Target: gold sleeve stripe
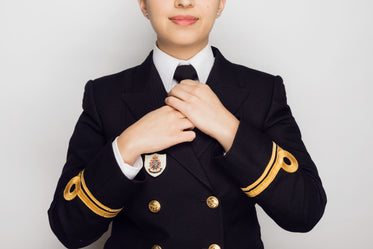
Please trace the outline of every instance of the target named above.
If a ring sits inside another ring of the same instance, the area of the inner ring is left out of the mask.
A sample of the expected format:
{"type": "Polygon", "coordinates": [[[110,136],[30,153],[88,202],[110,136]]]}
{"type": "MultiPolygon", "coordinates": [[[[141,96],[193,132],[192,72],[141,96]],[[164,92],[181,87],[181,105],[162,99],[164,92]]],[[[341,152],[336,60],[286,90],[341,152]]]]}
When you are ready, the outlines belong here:
{"type": "Polygon", "coordinates": [[[108,207],[107,207],[98,201],[91,193],[87,187],[84,178],[84,169],[82,172],[81,179],[81,183],[84,190],[92,201],[96,203],[96,205],[105,210],[109,212],[118,213],[123,209],[112,209],[108,207]]]}
{"type": "Polygon", "coordinates": [[[268,164],[265,169],[264,173],[252,184],[245,188],[242,188],[242,190],[246,192],[249,191],[254,188],[261,183],[266,176],[267,176],[269,171],[272,167],[274,163],[277,152],[277,143],[276,145],[273,141],[272,153],[271,158],[268,164]]]}
{"type": "Polygon", "coordinates": [[[73,200],[77,195],[83,203],[92,211],[98,215],[107,218],[112,218],[116,216],[122,209],[112,209],[108,208],[99,202],[93,196],[89,191],[84,181],[83,174],[84,170],[79,173],[79,175],[72,178],[68,183],[65,188],[64,192],[64,196],[65,200],[69,201],[73,200]],[[91,196],[89,198],[86,193],[91,196]],[[73,186],[75,188],[72,190],[73,186]]]}
{"type": "Polygon", "coordinates": [[[250,197],[254,197],[258,195],[263,191],[270,185],[277,175],[281,168],[282,169],[289,173],[293,173],[297,171],[298,167],[298,163],[295,157],[290,153],[284,150],[273,142],[273,146],[271,158],[265,170],[259,179],[249,186],[241,189],[250,197]]]}

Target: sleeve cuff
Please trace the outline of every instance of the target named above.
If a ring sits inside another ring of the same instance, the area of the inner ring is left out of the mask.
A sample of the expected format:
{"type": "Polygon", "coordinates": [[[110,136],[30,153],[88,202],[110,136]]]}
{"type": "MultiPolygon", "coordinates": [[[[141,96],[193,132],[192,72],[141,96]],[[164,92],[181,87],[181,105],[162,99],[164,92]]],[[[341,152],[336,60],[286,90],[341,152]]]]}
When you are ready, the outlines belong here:
{"type": "Polygon", "coordinates": [[[250,197],[254,197],[258,195],[266,189],[270,185],[277,175],[281,169],[289,173],[293,173],[297,171],[298,167],[298,163],[295,157],[289,152],[284,150],[280,147],[273,141],[273,149],[272,153],[271,158],[262,175],[253,183],[245,188],[240,188],[250,197]]]}
{"type": "Polygon", "coordinates": [[[112,144],[114,154],[116,161],[118,164],[122,172],[129,180],[133,180],[137,175],[141,169],[143,164],[143,162],[141,156],[138,156],[132,166],[124,162],[124,161],[121,155],[118,147],[117,142],[118,137],[116,137],[112,144]]]}
{"type": "Polygon", "coordinates": [[[84,169],[84,178],[87,187],[97,200],[106,206],[115,209],[122,208],[127,200],[127,199],[131,197],[134,191],[143,184],[147,180],[142,169],[137,176],[133,180],[129,180],[122,172],[116,160],[113,152],[112,143],[114,141],[109,141],[101,150],[98,154],[93,157],[86,165],[84,169]]]}
{"type": "Polygon", "coordinates": [[[282,169],[289,173],[297,172],[298,163],[294,156],[280,147],[267,136],[245,121],[241,120],[234,140],[231,148],[223,156],[219,154],[214,158],[219,165],[226,170],[227,173],[233,177],[243,191],[250,197],[255,197],[261,193],[270,185],[277,175],[280,170],[282,169]]]}
{"type": "Polygon", "coordinates": [[[118,209],[112,209],[106,206],[96,199],[87,187],[84,178],[84,169],[79,174],[79,175],[72,178],[66,186],[64,193],[64,197],[66,201],[70,201],[74,199],[77,195],[81,201],[93,212],[102,217],[111,218],[115,217],[118,213],[122,211],[122,208],[118,209]]]}

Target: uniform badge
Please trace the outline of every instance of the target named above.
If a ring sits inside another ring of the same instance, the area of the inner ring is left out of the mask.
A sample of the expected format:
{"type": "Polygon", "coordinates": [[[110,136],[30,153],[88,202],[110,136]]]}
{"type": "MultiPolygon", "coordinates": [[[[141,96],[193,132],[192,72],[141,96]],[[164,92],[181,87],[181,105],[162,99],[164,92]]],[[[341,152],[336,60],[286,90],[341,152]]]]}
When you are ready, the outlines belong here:
{"type": "Polygon", "coordinates": [[[150,155],[145,155],[144,167],[149,175],[154,176],[152,177],[157,177],[161,174],[162,174],[166,167],[166,154],[159,154],[155,153],[150,155]]]}

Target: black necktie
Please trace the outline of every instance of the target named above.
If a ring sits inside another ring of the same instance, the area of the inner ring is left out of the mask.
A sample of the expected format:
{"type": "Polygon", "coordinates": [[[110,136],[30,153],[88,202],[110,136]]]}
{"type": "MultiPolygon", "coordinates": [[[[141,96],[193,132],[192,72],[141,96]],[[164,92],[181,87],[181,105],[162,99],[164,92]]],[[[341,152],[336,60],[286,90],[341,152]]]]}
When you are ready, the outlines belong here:
{"type": "MultiPolygon", "coordinates": [[[[179,65],[176,69],[175,71],[174,78],[178,83],[183,80],[188,79],[195,80],[199,79],[196,71],[192,65],[179,65]]],[[[201,139],[201,136],[207,136],[201,132],[198,128],[193,129],[196,133],[196,137],[192,143],[191,144],[193,149],[197,155],[198,157],[199,155],[201,150],[201,146],[203,146],[201,139]]]]}
{"type": "Polygon", "coordinates": [[[197,80],[198,78],[197,72],[196,71],[192,65],[179,65],[176,69],[174,74],[174,78],[178,83],[183,80],[188,79],[193,80],[197,80]]]}

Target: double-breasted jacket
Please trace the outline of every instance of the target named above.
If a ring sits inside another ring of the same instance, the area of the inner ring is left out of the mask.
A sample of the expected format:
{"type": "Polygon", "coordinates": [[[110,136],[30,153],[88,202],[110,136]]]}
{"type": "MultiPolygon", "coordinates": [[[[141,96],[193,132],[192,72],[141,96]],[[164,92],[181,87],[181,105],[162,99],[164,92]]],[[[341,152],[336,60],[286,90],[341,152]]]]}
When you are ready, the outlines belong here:
{"type": "Polygon", "coordinates": [[[225,107],[239,119],[240,123],[231,148],[225,155],[223,149],[216,140],[197,130],[197,136],[194,141],[179,144],[156,153],[166,156],[166,166],[157,178],[142,169],[135,179],[129,180],[121,171],[113,153],[112,142],[125,129],[149,112],[163,106],[167,94],[152,60],[152,52],[142,64],[119,73],[90,81],[86,84],[83,99],[83,111],[76,125],[69,143],[67,159],[56,189],[53,201],[48,211],[51,228],[59,239],[66,247],[75,248],[86,246],[99,238],[112,222],[112,233],[105,245],[105,249],[152,249],[203,249],[258,249],[263,248],[255,207],[257,203],[281,227],[290,231],[305,232],[313,228],[324,212],[326,197],[317,170],[302,141],[300,132],[287,103],[284,86],[279,76],[274,76],[232,63],[225,59],[218,49],[213,48],[215,62],[207,82],[225,107]]]}

